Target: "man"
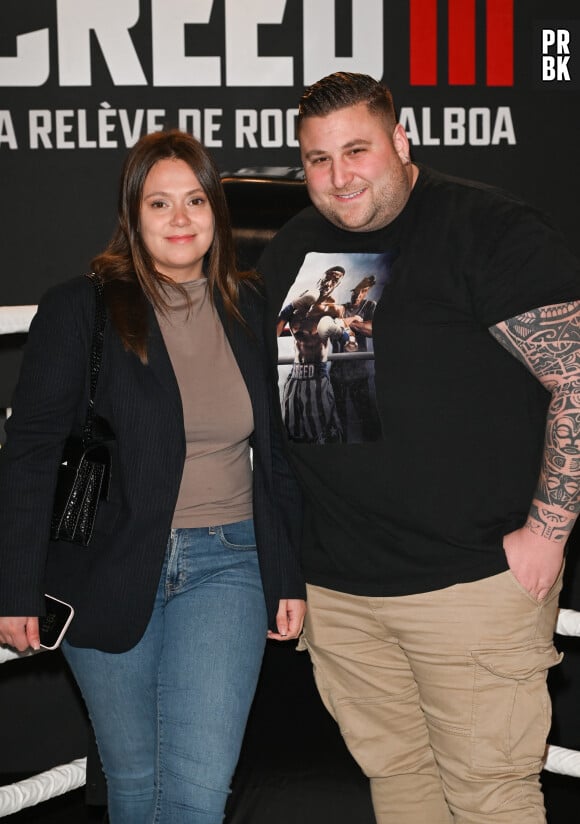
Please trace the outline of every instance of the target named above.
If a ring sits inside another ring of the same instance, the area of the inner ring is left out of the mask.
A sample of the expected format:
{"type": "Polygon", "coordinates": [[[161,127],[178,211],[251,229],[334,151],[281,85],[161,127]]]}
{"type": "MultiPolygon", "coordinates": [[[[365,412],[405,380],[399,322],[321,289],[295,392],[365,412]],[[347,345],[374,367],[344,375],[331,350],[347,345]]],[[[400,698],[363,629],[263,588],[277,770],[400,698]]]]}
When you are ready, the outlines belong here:
{"type": "Polygon", "coordinates": [[[345,325],[336,319],[340,313],[331,294],[345,275],[345,268],[336,265],[328,268],[319,282],[317,291],[305,291],[285,306],[280,313],[276,324],[279,337],[287,326],[294,340],[294,362],[284,385],[283,397],[284,419],[289,437],[298,442],[323,444],[337,442],[342,439],[341,425],[337,414],[335,400],[328,373],[328,357],[331,346],[331,340],[346,336],[345,325]]]}
{"type": "Polygon", "coordinates": [[[368,352],[368,341],[372,339],[372,321],[377,301],[367,299],[367,295],[377,281],[374,275],[368,275],[358,282],[351,291],[351,299],[340,307],[340,317],[349,321],[348,340],[340,342],[336,347],[347,356],[333,361],[330,373],[338,414],[341,421],[345,442],[375,441],[380,435],[380,424],[376,412],[376,404],[372,397],[371,383],[374,373],[374,365],[370,359],[361,360],[351,354],[357,352],[364,353],[368,352]]]}
{"type": "Polygon", "coordinates": [[[449,178],[411,163],[407,135],[395,118],[392,99],[385,87],[365,75],[336,73],[308,87],[299,105],[298,136],[312,206],[291,220],[266,249],[259,266],[268,284],[272,323],[304,263],[338,252],[348,271],[348,255],[391,254],[373,320],[377,412],[382,427],[379,441],[314,447],[289,441],[293,462],[306,494],[303,558],[310,610],[304,632],[322,699],[339,724],[348,747],[370,779],[377,824],[541,824],[546,820],[539,778],[550,720],[546,673],[560,659],[552,643],[565,545],[578,513],[580,466],[580,273],[578,264],[544,216],[512,196],[489,187],[449,178]]]}

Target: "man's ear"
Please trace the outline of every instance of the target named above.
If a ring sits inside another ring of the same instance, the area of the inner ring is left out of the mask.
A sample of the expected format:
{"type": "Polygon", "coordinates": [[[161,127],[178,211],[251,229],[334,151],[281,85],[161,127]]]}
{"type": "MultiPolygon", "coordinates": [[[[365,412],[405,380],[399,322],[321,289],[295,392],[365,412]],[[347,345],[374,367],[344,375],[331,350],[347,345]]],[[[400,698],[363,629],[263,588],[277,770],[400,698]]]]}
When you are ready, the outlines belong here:
{"type": "Polygon", "coordinates": [[[393,145],[402,163],[406,166],[410,161],[410,146],[407,135],[403,126],[398,122],[393,132],[393,145]]]}

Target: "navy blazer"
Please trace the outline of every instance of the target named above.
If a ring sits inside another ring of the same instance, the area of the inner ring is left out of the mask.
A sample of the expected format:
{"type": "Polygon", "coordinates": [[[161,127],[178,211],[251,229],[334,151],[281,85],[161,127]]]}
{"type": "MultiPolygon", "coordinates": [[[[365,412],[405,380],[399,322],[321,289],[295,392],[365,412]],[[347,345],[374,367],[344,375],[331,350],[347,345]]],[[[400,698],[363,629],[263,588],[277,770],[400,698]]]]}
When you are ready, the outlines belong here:
{"type": "MultiPolygon", "coordinates": [[[[93,647],[113,652],[127,651],[139,641],[148,623],[162,567],[185,460],[185,439],[181,398],[173,369],[153,309],[149,311],[148,365],[125,350],[111,323],[107,322],[94,410],[111,424],[117,440],[109,499],[100,505],[92,540],[88,548],[48,539],[57,468],[66,436],[81,430],[87,406],[89,386],[89,359],[95,307],[94,286],[85,276],[54,287],[42,299],[30,329],[20,376],[13,400],[13,413],[6,423],[7,443],[0,453],[0,615],[42,615],[44,591],[73,605],[76,614],[66,636],[73,645],[93,647]]],[[[255,428],[250,440],[253,451],[253,501],[256,538],[270,627],[274,629],[279,598],[305,598],[299,559],[301,523],[301,494],[286,460],[273,374],[265,349],[262,297],[249,287],[240,288],[240,309],[253,335],[226,316],[218,294],[215,304],[251,398],[255,428]]]]}

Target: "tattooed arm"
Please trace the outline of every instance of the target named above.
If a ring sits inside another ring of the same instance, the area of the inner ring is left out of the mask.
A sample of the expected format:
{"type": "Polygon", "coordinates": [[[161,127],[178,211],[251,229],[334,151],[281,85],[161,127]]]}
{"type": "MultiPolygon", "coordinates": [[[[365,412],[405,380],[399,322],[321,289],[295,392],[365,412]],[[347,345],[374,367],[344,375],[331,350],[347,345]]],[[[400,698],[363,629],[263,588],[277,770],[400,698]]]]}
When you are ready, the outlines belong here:
{"type": "Polygon", "coordinates": [[[504,547],[511,571],[522,585],[539,601],[544,597],[556,579],[562,563],[565,544],[580,510],[580,301],[538,308],[490,327],[490,332],[503,347],[521,361],[552,395],[547,415],[543,459],[538,482],[525,525],[504,537],[504,547]]]}

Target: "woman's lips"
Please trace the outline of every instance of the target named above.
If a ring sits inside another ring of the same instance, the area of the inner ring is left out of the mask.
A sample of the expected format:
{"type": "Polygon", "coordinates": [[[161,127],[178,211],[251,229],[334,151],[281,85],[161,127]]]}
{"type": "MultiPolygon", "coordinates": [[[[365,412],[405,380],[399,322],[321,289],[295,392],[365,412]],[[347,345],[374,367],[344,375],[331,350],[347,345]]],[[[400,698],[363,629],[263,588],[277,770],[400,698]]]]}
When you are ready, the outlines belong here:
{"type": "Polygon", "coordinates": [[[192,240],[196,235],[189,234],[185,235],[168,236],[166,238],[169,242],[179,244],[188,242],[192,240]]]}

